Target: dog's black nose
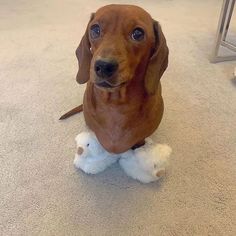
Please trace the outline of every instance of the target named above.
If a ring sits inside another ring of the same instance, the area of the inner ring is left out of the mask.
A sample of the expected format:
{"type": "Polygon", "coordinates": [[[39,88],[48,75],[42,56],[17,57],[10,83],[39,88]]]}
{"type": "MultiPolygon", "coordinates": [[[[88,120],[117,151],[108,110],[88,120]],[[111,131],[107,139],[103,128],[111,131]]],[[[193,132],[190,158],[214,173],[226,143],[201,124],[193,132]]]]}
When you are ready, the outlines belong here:
{"type": "Polygon", "coordinates": [[[97,76],[101,78],[108,78],[112,76],[115,73],[118,68],[118,64],[115,60],[111,59],[104,59],[100,60],[97,60],[95,63],[94,69],[96,73],[97,76]]]}

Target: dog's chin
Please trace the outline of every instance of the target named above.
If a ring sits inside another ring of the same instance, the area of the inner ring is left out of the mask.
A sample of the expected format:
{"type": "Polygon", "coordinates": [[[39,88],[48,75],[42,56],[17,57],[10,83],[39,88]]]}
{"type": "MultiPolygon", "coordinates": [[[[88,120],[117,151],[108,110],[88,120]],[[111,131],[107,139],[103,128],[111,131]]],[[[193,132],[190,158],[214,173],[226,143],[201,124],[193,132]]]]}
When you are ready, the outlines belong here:
{"type": "Polygon", "coordinates": [[[95,82],[95,86],[99,89],[107,91],[112,92],[116,91],[120,89],[126,85],[126,82],[121,83],[117,84],[113,84],[106,82],[108,81],[104,81],[99,83],[97,82],[95,82]]]}

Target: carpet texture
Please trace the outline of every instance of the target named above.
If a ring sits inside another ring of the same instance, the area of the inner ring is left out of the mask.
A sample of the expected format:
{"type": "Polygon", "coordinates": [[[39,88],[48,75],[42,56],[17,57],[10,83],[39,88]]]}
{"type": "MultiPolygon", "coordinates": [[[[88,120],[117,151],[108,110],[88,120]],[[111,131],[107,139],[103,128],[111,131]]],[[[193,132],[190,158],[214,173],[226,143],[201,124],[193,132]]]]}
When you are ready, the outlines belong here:
{"type": "MultiPolygon", "coordinates": [[[[236,235],[236,83],[233,73],[236,62],[230,62],[211,64],[209,60],[222,1],[218,0],[191,1],[187,0],[108,1],[78,0],[61,1],[51,0],[31,1],[27,0],[13,1],[0,1],[0,163],[0,235],[43,235],[142,235],[183,236],[187,235],[230,236],[236,235]],[[84,174],[73,167],[75,144],[74,139],[77,133],[86,130],[82,113],[62,122],[57,121],[61,114],[82,103],[85,86],[78,85],[75,81],[77,63],[74,52],[83,34],[91,12],[102,6],[113,2],[136,4],[145,8],[155,19],[160,21],[170,49],[170,65],[162,80],[165,111],[161,125],[153,137],[156,142],[167,143],[174,149],[166,178],[158,182],[146,185],[141,184],[127,177],[116,164],[101,174],[94,176],[84,174]]],[[[236,15],[234,14],[230,29],[230,38],[236,31],[236,15]]]]}

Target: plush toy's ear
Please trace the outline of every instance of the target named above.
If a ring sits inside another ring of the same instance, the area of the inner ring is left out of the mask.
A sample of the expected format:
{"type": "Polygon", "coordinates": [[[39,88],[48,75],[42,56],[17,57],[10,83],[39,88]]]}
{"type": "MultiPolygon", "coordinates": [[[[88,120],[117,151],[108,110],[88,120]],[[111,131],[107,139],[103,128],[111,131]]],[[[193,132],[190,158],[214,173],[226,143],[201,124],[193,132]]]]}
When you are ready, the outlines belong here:
{"type": "Polygon", "coordinates": [[[94,16],[94,13],[92,13],[84,35],[82,38],[78,47],[76,50],[76,56],[78,60],[79,68],[76,78],[76,81],[80,84],[86,83],[89,79],[89,75],[90,63],[92,58],[92,54],[90,50],[91,44],[90,46],[88,31],[89,31],[88,27],[89,23],[93,20],[94,16]]]}
{"type": "Polygon", "coordinates": [[[75,138],[76,145],[78,143],[79,143],[81,136],[81,134],[78,134],[75,138]]]}
{"type": "Polygon", "coordinates": [[[162,32],[160,24],[156,21],[153,22],[153,27],[156,41],[155,43],[155,47],[154,52],[150,59],[147,69],[145,77],[145,87],[148,94],[151,95],[155,94],[156,91],[158,87],[159,81],[162,75],[166,69],[168,65],[168,56],[169,52],[163,32],[162,32]]]}

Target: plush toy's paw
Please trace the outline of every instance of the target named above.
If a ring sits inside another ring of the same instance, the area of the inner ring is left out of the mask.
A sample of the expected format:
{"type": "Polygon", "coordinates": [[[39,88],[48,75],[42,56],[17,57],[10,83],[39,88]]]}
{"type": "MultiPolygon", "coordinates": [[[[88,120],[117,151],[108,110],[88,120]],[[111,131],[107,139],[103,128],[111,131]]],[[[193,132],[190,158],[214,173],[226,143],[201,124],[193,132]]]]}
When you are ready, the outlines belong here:
{"type": "Polygon", "coordinates": [[[98,141],[94,133],[92,132],[84,132],[77,135],[76,138],[77,153],[75,154],[74,165],[78,168],[89,174],[96,174],[103,171],[108,167],[117,161],[118,158],[117,155],[113,155],[107,152],[101,145],[98,141]]]}
{"type": "Polygon", "coordinates": [[[110,156],[100,157],[101,156],[95,157],[91,156],[81,157],[80,155],[76,154],[75,155],[74,164],[76,168],[83,170],[85,173],[90,174],[95,174],[99,173],[103,171],[108,167],[117,161],[117,158],[115,157],[110,156]]]}
{"type": "Polygon", "coordinates": [[[119,162],[121,166],[128,176],[138,180],[143,183],[147,183],[155,181],[165,175],[165,169],[167,165],[169,156],[171,152],[171,148],[167,145],[163,144],[156,144],[150,143],[134,150],[130,150],[123,154],[119,162]]]}

